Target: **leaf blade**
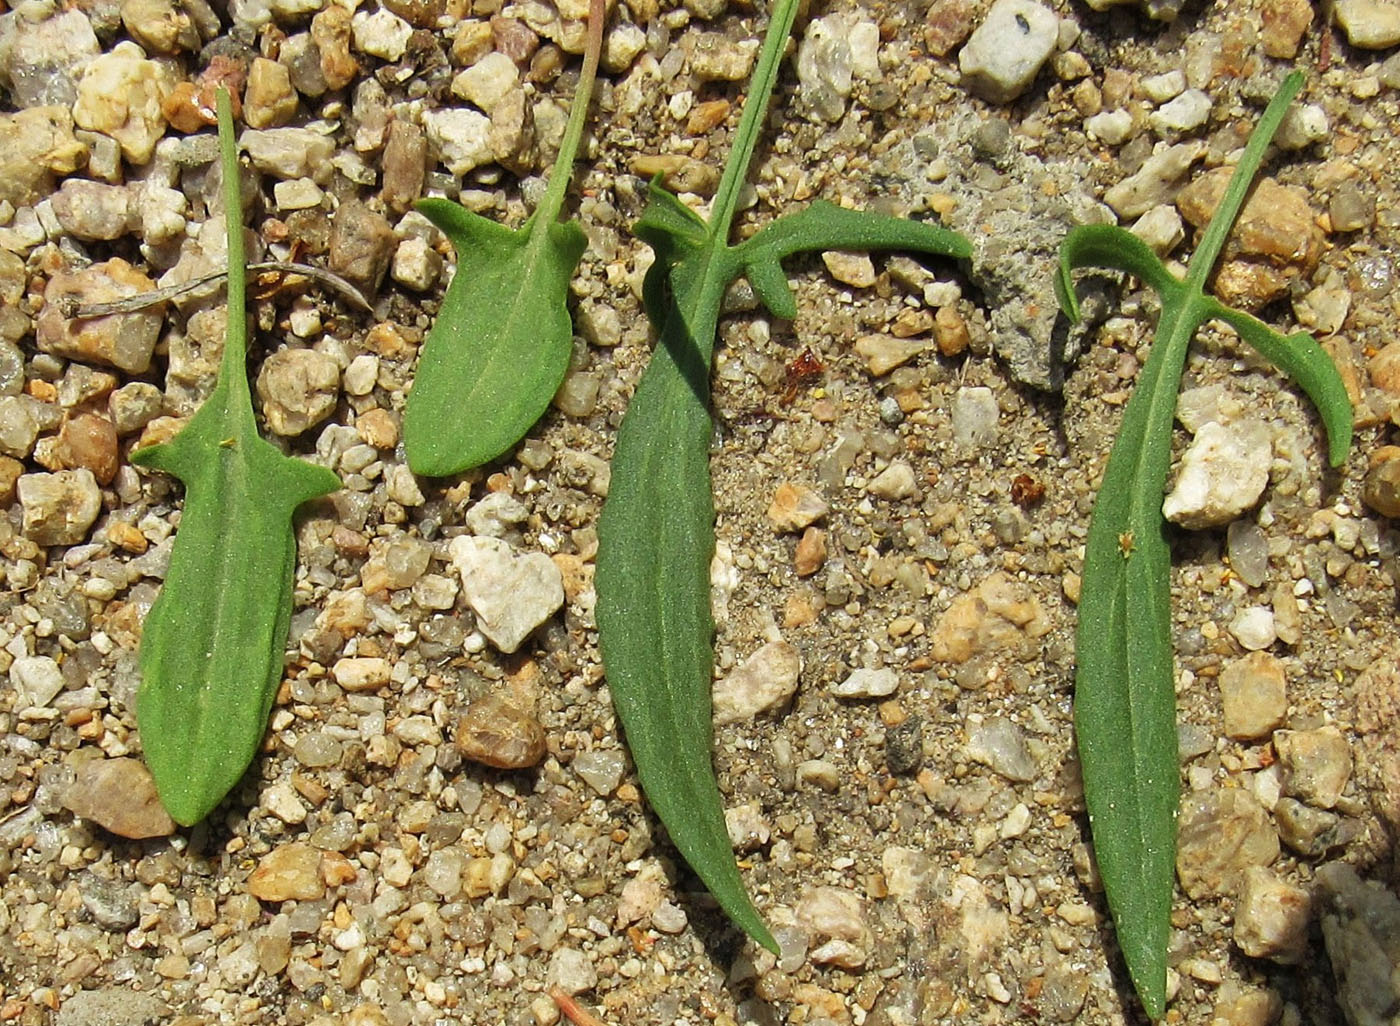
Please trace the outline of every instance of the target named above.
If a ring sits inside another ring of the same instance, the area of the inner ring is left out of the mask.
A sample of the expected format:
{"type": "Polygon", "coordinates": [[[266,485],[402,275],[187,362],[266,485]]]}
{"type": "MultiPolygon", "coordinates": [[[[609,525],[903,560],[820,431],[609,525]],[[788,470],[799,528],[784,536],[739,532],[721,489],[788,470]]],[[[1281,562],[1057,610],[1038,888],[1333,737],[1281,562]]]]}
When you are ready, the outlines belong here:
{"type": "Polygon", "coordinates": [[[143,750],[163,804],[176,822],[189,826],[204,818],[238,781],[256,753],[281,674],[283,649],[290,620],[295,553],[292,517],[301,503],[340,488],[339,478],[327,469],[288,457],[257,435],[244,363],[246,325],[237,164],[228,94],[222,88],[217,95],[229,247],[229,297],[228,334],[216,389],[172,442],[132,453],[133,462],[176,474],[186,485],[185,511],[174,542],[165,582],[143,625],[139,656],[142,677],[135,708],[143,750]]]}

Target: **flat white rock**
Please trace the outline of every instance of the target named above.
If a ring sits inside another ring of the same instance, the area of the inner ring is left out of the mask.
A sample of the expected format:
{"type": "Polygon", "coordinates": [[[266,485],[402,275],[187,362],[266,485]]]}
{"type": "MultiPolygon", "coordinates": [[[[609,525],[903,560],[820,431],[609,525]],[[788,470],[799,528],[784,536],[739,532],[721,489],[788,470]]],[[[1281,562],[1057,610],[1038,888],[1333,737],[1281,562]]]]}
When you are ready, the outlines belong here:
{"type": "Polygon", "coordinates": [[[1267,482],[1272,453],[1270,431],[1264,424],[1254,420],[1239,420],[1224,426],[1214,421],[1203,424],[1183,457],[1175,485],[1164,501],[1163,514],[1171,521],[1189,529],[1198,529],[1226,524],[1257,503],[1267,482]]]}
{"type": "Polygon", "coordinates": [[[983,22],[973,33],[958,56],[963,85],[977,96],[992,103],[1009,103],[1028,87],[1057,44],[1059,33],[1059,18],[1053,11],[1031,0],[996,0],[983,22]]]}
{"type": "Polygon", "coordinates": [[[562,575],[552,560],[541,552],[518,553],[506,542],[493,538],[458,536],[448,546],[453,566],[461,577],[463,594],[476,616],[478,628],[503,653],[514,653],[529,635],[564,604],[562,575]]]}

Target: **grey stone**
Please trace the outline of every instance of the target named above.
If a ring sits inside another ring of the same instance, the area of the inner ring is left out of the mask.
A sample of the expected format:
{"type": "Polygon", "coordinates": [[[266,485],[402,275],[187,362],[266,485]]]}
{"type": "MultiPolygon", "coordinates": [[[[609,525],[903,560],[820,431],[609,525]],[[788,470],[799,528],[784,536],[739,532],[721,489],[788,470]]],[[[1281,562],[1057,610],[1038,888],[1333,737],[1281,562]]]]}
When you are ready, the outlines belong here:
{"type": "Polygon", "coordinates": [[[1168,147],[1150,156],[1138,171],[1109,189],[1104,193],[1104,201],[1121,217],[1137,217],[1155,206],[1172,201],[1184,184],[1184,179],[1192,164],[1205,154],[1205,145],[1198,143],[1183,143],[1168,147]]]}
{"type": "Polygon", "coordinates": [[[310,178],[321,184],[328,182],[332,171],[331,159],[335,152],[335,142],[332,137],[305,128],[285,127],[262,129],[245,129],[239,138],[239,145],[245,151],[256,169],[280,179],[310,178]]]}
{"type": "Polygon", "coordinates": [[[515,497],[504,492],[495,492],[487,495],[468,509],[464,517],[464,523],[473,535],[501,538],[528,518],[528,509],[515,497]]]}
{"type": "Polygon", "coordinates": [[[589,751],[581,753],[574,758],[571,768],[598,794],[605,797],[613,793],[620,784],[626,769],[626,757],[619,749],[589,751]]]}
{"type": "Polygon", "coordinates": [[[138,904],[131,887],[114,880],[106,880],[89,873],[80,885],[83,908],[96,924],[109,931],[124,932],[134,926],[139,920],[138,904]]]}
{"type": "Polygon", "coordinates": [[[69,178],[51,198],[51,207],[60,224],[70,234],[83,240],[116,240],[127,233],[130,219],[130,191],[124,186],[115,186],[87,180],[69,178]]]}
{"type": "Polygon", "coordinates": [[[1027,782],[1035,779],[1037,772],[1036,762],[1030,753],[1023,730],[1018,724],[1004,717],[992,717],[970,730],[965,749],[966,755],[972,760],[986,765],[1001,776],[1016,782],[1027,782]]]}
{"type": "Polygon", "coordinates": [[[1227,550],[1232,571],[1249,587],[1260,587],[1267,581],[1269,552],[1267,539],[1257,524],[1247,519],[1239,519],[1231,522],[1227,531],[1227,550]]]}
{"type": "Polygon", "coordinates": [[[954,440],[957,444],[979,448],[985,448],[995,445],[999,432],[999,407],[992,389],[983,386],[967,387],[958,388],[953,400],[951,418],[954,440]]]}
{"type": "Polygon", "coordinates": [[[1321,866],[1316,873],[1316,899],[1323,936],[1337,985],[1336,998],[1351,1026],[1394,1026],[1396,1009],[1400,1007],[1400,898],[1376,880],[1363,882],[1354,868],[1338,861],[1321,866]]]}
{"type": "Polygon", "coordinates": [[[518,553],[507,543],[498,539],[460,536],[450,542],[449,549],[452,562],[461,579],[463,595],[476,615],[478,627],[497,649],[508,654],[516,651],[529,635],[563,606],[564,594],[561,573],[549,557],[540,552],[518,553]]]}
{"type": "Polygon", "coordinates": [[[83,66],[101,53],[101,47],[87,15],[82,9],[75,8],[59,12],[41,21],[33,21],[21,15],[14,19],[12,35],[3,51],[4,57],[0,78],[8,78],[13,105],[19,109],[50,105],[71,106],[77,97],[77,77],[83,66]]]}
{"type": "Polygon", "coordinates": [[[55,1026],[154,1026],[167,1020],[171,1010],[156,994],[123,985],[93,990],[80,990],[65,998],[54,1021],[55,1026]]]}
{"type": "Polygon", "coordinates": [[[1002,104],[1011,102],[1026,89],[1054,50],[1058,40],[1059,19],[1053,11],[1031,0],[997,0],[959,54],[959,64],[963,85],[976,95],[989,102],[1002,104]]]}

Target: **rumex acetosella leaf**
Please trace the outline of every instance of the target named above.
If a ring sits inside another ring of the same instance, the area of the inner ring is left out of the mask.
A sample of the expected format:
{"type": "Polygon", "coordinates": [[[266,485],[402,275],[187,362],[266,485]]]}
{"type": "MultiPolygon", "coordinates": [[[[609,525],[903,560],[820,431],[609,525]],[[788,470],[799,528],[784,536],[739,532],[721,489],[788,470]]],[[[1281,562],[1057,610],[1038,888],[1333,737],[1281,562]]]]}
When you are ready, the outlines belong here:
{"type": "Polygon", "coordinates": [[[448,236],[457,254],[457,266],[433,326],[425,340],[404,413],[404,443],[409,466],[416,473],[434,476],[452,475],[501,456],[524,437],[545,410],[567,373],[572,343],[572,324],[567,308],[568,286],[587,245],[578,223],[558,221],[582,135],[602,43],[605,0],[592,0],[584,65],[560,150],[543,201],[522,227],[512,231],[447,200],[426,199],[416,207],[448,236]]]}
{"type": "Polygon", "coordinates": [[[187,493],[164,584],[144,623],[139,657],[142,678],[137,697],[137,719],[143,750],[163,804],[175,821],[188,826],[204,818],[244,774],[261,741],[281,674],[291,609],[295,556],[293,514],[302,503],[340,488],[340,480],[330,470],[287,457],[257,434],[245,364],[247,336],[244,262],[237,159],[228,94],[219,90],[218,111],[229,262],[227,336],[216,388],[180,433],[169,442],[134,452],[133,462],[180,477],[187,493]]]}
{"type": "Polygon", "coordinates": [[[745,274],[773,314],[790,318],[796,311],[780,262],[793,253],[839,248],[902,249],[964,259],[970,250],[964,240],[940,227],[815,203],[802,211],[779,218],[737,247],[727,245],[736,205],[798,5],[796,0],[777,0],[708,224],[654,182],[646,210],[634,229],[658,254],[643,288],[647,312],[659,334],[656,348],[619,429],[609,492],[600,520],[596,583],[599,638],[610,690],[648,800],[679,850],[733,922],[764,947],[778,948],[747,892],[733,856],[712,764],[711,692],[714,663],[709,574],[714,548],[714,513],[709,470],[711,427],[709,375],[724,290],[733,279],[745,274]]]}
{"type": "Polygon", "coordinates": [[[1179,786],[1169,584],[1170,552],[1162,509],[1177,392],[1191,338],[1204,321],[1221,320],[1302,387],[1321,414],[1329,441],[1329,461],[1335,466],[1345,459],[1351,440],[1352,414],[1345,388],[1329,357],[1308,334],[1281,335],[1249,315],[1229,309],[1203,290],[1273,135],[1303,79],[1296,71],[1286,79],[1253,133],[1218,210],[1190,262],[1186,281],[1177,280],[1141,241],[1117,226],[1086,226],[1073,230],[1062,245],[1057,291],[1066,316],[1078,317],[1071,271],[1086,266],[1110,267],[1135,275],[1161,293],[1162,309],[1152,348],[1127,407],[1099,489],[1086,544],[1076,646],[1075,729],[1096,856],[1125,963],[1146,1013],[1155,1020],[1164,1016],[1179,786]]]}

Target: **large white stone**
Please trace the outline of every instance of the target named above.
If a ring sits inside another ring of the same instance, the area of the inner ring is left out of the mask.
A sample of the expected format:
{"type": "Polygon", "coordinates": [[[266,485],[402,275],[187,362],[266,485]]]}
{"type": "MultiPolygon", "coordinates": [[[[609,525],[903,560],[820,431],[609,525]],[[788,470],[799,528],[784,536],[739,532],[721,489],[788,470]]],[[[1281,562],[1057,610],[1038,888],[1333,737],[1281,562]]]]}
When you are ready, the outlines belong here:
{"type": "Polygon", "coordinates": [[[1226,524],[1257,503],[1267,482],[1272,450],[1269,428],[1256,420],[1240,420],[1225,426],[1213,421],[1203,425],[1183,457],[1175,485],[1164,501],[1163,514],[1171,521],[1193,530],[1226,524]]]}
{"type": "Polygon", "coordinates": [[[1053,11],[1031,0],[997,0],[982,23],[973,33],[958,56],[963,85],[979,97],[993,103],[1010,103],[1026,89],[1055,48],[1059,33],[1059,18],[1053,11]]]}

